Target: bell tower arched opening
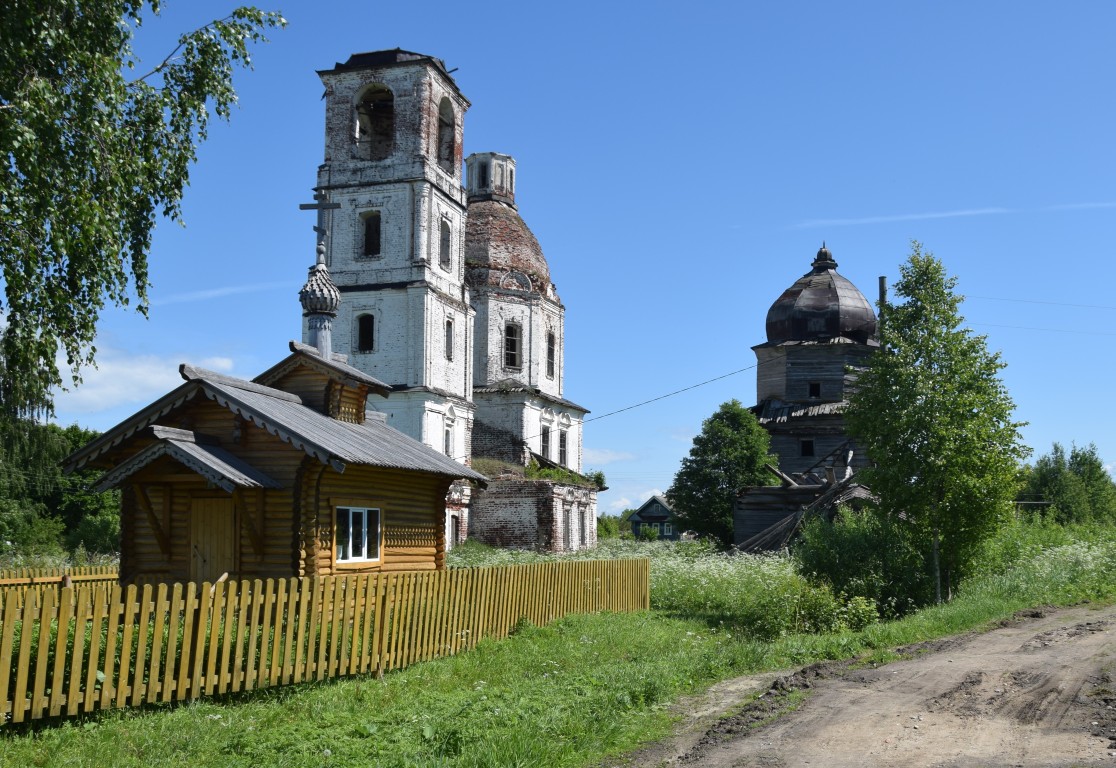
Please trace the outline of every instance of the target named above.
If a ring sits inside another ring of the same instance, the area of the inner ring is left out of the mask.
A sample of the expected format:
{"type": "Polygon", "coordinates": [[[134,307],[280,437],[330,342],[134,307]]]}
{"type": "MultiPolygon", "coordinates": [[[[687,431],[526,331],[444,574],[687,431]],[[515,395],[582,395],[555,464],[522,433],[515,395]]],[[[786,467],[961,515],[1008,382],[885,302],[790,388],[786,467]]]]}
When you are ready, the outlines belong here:
{"type": "Polygon", "coordinates": [[[374,84],[363,90],[356,107],[356,154],[361,158],[375,161],[387,159],[392,153],[394,146],[395,115],[394,110],[394,96],[391,90],[380,84],[374,84]]]}

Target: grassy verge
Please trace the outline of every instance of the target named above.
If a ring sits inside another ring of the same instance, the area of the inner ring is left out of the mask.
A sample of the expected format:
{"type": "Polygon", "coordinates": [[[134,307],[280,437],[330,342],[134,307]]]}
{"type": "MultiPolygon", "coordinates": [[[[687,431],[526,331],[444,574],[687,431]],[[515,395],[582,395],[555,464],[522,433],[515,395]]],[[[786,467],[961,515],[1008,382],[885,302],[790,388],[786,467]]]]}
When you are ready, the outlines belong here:
{"type": "MultiPolygon", "coordinates": [[[[1032,535],[1017,532],[1018,541],[1004,545],[1002,555],[1015,566],[994,568],[971,581],[951,604],[914,613],[900,621],[869,625],[860,630],[810,634],[786,632],[767,640],[714,617],[717,611],[699,611],[703,619],[681,617],[702,590],[677,588],[659,579],[654,599],[661,609],[639,614],[571,617],[544,628],[525,626],[507,641],[481,643],[475,651],[458,657],[422,664],[378,680],[356,679],[276,690],[228,701],[196,703],[175,709],[114,713],[27,730],[8,729],[0,738],[0,765],[85,766],[175,766],[185,764],[224,766],[582,766],[668,734],[672,723],[668,703],[726,677],[797,666],[816,660],[863,656],[884,660],[892,648],[976,628],[1033,605],[1110,600],[1116,593],[1116,535],[1094,532],[1072,533],[1036,544],[1032,535]]],[[[729,571],[735,564],[716,559],[690,569],[697,581],[718,574],[704,589],[715,592],[735,589],[729,571]]],[[[740,558],[740,585],[764,582],[743,571],[757,564],[740,558]]],[[[776,597],[797,584],[779,576],[770,587],[776,597]]],[[[729,605],[721,595],[713,603],[729,605]]]]}

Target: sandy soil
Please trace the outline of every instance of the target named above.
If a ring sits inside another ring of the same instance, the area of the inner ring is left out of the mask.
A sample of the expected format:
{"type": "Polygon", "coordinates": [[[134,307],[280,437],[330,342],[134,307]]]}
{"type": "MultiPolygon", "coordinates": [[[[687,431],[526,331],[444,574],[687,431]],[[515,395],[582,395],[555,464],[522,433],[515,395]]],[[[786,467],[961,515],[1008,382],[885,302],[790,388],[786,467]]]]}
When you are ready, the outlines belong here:
{"type": "Polygon", "coordinates": [[[906,659],[872,669],[841,663],[814,665],[789,675],[741,678],[720,684],[702,696],[682,703],[683,721],[675,738],[628,756],[622,764],[633,766],[698,766],[714,768],[817,766],[973,768],[977,766],[1116,766],[1116,606],[1028,611],[995,629],[901,649],[906,659]]]}

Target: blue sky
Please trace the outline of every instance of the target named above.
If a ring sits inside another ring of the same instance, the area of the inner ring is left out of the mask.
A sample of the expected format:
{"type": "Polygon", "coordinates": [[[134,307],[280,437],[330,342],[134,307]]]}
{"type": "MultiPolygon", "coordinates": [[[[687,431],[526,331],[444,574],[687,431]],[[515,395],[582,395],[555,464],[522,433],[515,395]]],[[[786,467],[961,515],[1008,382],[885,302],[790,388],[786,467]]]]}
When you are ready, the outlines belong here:
{"type": "MultiPolygon", "coordinates": [[[[1009,365],[1003,374],[1036,457],[1058,442],[1096,445],[1106,464],[1116,463],[1116,419],[1103,403],[1113,389],[1116,298],[1107,279],[1116,250],[1116,156],[1112,45],[1116,4],[823,2],[559,3],[321,2],[279,6],[290,23],[254,52],[255,71],[237,73],[240,104],[229,124],[214,124],[185,197],[186,227],[162,223],[153,242],[151,319],[123,310],[106,310],[97,342],[101,370],[86,372],[84,387],[57,397],[58,421],[105,429],[179,383],[177,364],[186,361],[249,377],[271,365],[299,333],[297,292],[314,257],[313,213],[303,212],[323,153],[323,89],[315,73],[356,52],[398,47],[443,58],[473,106],[465,117],[465,152],[498,151],[517,157],[519,210],[543,246],[566,309],[566,397],[588,407],[585,467],[605,471],[611,489],[600,497],[601,512],[616,512],[667,489],[701,422],[727,399],[755,402],[754,345],[763,342],[765,313],[780,293],[805,272],[824,239],[847,277],[874,301],[880,274],[893,282],[914,238],[939,257],[959,280],[967,321],[1009,365]],[[611,416],[607,414],[713,378],[715,382],[611,416]]],[[[137,32],[137,47],[150,64],[162,59],[178,33],[228,12],[225,2],[169,0],[163,14],[137,32]]]]}

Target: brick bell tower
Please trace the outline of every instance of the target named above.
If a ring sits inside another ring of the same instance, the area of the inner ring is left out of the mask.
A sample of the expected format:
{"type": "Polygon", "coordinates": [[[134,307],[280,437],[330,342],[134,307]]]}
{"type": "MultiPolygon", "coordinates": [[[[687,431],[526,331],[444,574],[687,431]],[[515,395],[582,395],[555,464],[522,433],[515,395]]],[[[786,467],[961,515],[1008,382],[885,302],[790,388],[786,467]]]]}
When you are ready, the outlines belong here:
{"type": "Polygon", "coordinates": [[[315,189],[320,214],[319,225],[326,247],[326,262],[341,297],[333,332],[333,348],[348,355],[348,363],[393,386],[391,397],[373,406],[384,411],[390,425],[466,464],[470,458],[473,414],[472,343],[474,313],[465,281],[464,248],[466,197],[462,184],[463,115],[470,105],[440,59],[397,49],[353,55],[332,69],[318,72],[326,88],[325,153],[315,189]]]}

